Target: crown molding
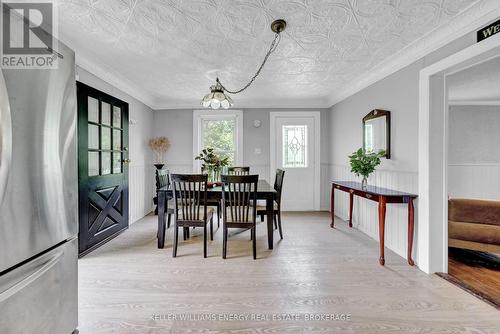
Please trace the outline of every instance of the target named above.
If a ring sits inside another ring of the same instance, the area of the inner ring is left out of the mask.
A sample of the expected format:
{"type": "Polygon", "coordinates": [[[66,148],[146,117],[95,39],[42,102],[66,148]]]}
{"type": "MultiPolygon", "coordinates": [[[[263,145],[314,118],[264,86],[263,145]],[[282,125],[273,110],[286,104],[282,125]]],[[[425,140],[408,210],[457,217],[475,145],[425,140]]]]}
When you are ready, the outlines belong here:
{"type": "Polygon", "coordinates": [[[404,68],[453,41],[475,31],[488,23],[496,19],[500,16],[500,1],[496,0],[484,0],[470,6],[455,17],[446,24],[435,29],[410,44],[397,53],[381,63],[377,65],[371,70],[355,79],[347,88],[329,97],[328,102],[330,107],[351,96],[369,86],[404,68]]]}
{"type": "Polygon", "coordinates": [[[77,65],[87,71],[114,87],[120,90],[130,96],[143,103],[150,108],[154,110],[155,102],[155,98],[149,94],[144,90],[133,84],[127,79],[118,74],[115,74],[114,71],[105,69],[102,65],[95,62],[84,56],[80,52],[76,52],[76,65],[77,65]]]}
{"type": "MultiPolygon", "coordinates": [[[[306,109],[316,108],[323,109],[329,106],[326,98],[317,98],[297,99],[282,101],[278,103],[272,100],[261,100],[257,101],[239,100],[234,97],[235,108],[240,109],[245,109],[264,108],[269,109],[292,108],[308,108],[306,109]]],[[[155,110],[193,109],[204,109],[200,104],[194,104],[188,101],[163,101],[151,107],[155,110]]]]}

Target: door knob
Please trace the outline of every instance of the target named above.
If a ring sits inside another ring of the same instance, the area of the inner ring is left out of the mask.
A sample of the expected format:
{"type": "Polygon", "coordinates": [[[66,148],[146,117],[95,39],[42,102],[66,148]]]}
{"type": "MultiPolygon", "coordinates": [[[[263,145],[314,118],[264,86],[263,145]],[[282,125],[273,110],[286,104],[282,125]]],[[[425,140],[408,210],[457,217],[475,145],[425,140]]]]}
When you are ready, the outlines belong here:
{"type": "Polygon", "coordinates": [[[124,159],[123,158],[122,163],[127,164],[131,162],[131,160],[129,159],[124,159]]]}

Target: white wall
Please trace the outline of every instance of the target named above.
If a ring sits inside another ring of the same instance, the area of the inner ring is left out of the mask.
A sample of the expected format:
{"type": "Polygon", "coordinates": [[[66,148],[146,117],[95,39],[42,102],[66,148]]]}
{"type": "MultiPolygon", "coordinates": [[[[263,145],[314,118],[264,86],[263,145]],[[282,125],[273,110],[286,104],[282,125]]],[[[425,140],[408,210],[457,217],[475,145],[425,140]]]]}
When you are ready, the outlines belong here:
{"type": "MultiPolygon", "coordinates": [[[[419,101],[419,78],[420,70],[475,43],[475,33],[471,32],[454,41],[338,103],[331,107],[330,124],[330,178],[337,180],[353,180],[357,178],[351,173],[347,156],[356,149],[362,146],[362,118],[373,109],[383,109],[391,111],[391,160],[385,160],[369,180],[369,184],[418,194],[418,123],[419,101]]],[[[407,209],[405,205],[387,205],[385,245],[401,256],[406,258],[407,244],[407,209]]],[[[354,204],[353,225],[378,241],[378,221],[377,206],[375,202],[357,198],[354,204]]],[[[344,220],[348,218],[348,196],[339,192],[335,201],[335,214],[344,220]]],[[[418,224],[415,225],[413,258],[417,260],[418,244],[418,224]]],[[[416,221],[418,221],[418,199],[416,200],[416,221]]]]}
{"type": "MultiPolygon", "coordinates": [[[[243,109],[243,164],[250,166],[252,171],[260,175],[262,179],[270,180],[270,116],[270,112],[289,111],[320,111],[321,115],[321,208],[325,210],[329,208],[329,175],[328,170],[329,152],[329,134],[328,121],[330,113],[328,109],[269,109],[256,108],[252,109],[243,109]],[[253,126],[254,120],[261,120],[262,124],[258,129],[253,126]],[[256,154],[255,149],[260,149],[262,153],[256,154]]],[[[167,165],[173,172],[192,172],[193,156],[193,111],[189,109],[182,109],[178,110],[155,110],[154,115],[154,136],[165,135],[171,140],[171,147],[166,156],[167,165]]],[[[274,181],[274,174],[271,178],[274,181]]]]}
{"type": "Polygon", "coordinates": [[[131,162],[129,165],[129,222],[132,223],[143,217],[151,211],[153,205],[152,200],[154,193],[154,168],[152,165],[152,155],[147,145],[153,131],[153,110],[141,102],[114,87],[97,77],[82,68],[77,67],[77,80],[122,100],[129,104],[129,119],[137,123],[129,125],[129,158],[131,162]]]}
{"type": "Polygon", "coordinates": [[[491,199],[500,200],[500,106],[451,106],[449,117],[449,150],[448,165],[449,195],[453,197],[491,199]]]}

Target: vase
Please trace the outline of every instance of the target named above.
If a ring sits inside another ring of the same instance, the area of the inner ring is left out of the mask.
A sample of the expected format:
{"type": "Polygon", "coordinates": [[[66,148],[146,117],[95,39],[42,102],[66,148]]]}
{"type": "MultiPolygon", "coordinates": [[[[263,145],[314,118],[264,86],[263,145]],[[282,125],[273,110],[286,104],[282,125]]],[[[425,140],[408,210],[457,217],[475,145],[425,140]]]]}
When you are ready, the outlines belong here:
{"type": "Polygon", "coordinates": [[[157,163],[159,164],[154,164],[154,166],[157,167],[155,168],[159,170],[162,169],[165,164],[163,164],[157,163]]]}
{"type": "Polygon", "coordinates": [[[208,176],[208,182],[212,183],[219,182],[220,180],[220,168],[218,167],[213,166],[209,166],[205,168],[203,172],[207,174],[208,176]]]}
{"type": "Polygon", "coordinates": [[[367,183],[367,177],[363,177],[362,182],[362,189],[366,189],[368,184],[367,183]]]}

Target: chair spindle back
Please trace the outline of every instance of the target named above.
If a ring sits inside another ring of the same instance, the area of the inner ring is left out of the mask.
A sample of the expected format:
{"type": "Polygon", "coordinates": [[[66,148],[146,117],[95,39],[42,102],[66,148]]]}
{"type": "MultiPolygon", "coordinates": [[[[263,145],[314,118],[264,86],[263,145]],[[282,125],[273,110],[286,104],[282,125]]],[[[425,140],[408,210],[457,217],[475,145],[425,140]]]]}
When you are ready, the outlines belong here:
{"type": "Polygon", "coordinates": [[[223,184],[223,194],[222,198],[224,202],[224,219],[229,222],[255,222],[256,214],[256,205],[257,193],[258,175],[222,175],[221,180],[223,184]]]}
{"type": "Polygon", "coordinates": [[[278,192],[276,200],[278,204],[279,203],[281,202],[281,197],[283,184],[285,171],[281,169],[276,169],[275,180],[274,185],[274,189],[278,192]]]}
{"type": "Polygon", "coordinates": [[[249,175],[250,173],[250,167],[228,167],[227,172],[228,175],[249,175]]]}
{"type": "Polygon", "coordinates": [[[202,221],[206,220],[207,214],[207,184],[208,176],[205,174],[195,174],[191,175],[181,174],[172,174],[171,179],[175,203],[175,211],[177,219],[181,221],[202,221]]]}

